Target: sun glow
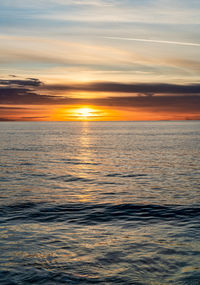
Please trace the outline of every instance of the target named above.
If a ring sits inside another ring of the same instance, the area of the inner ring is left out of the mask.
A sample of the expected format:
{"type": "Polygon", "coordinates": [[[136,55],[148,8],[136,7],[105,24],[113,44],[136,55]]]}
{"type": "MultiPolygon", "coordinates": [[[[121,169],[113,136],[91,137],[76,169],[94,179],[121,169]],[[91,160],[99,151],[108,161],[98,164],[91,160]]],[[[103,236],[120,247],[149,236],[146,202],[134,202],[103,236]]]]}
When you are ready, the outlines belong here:
{"type": "Polygon", "coordinates": [[[85,116],[85,118],[95,116],[97,116],[93,113],[96,111],[90,108],[88,108],[84,107],[86,108],[82,108],[75,110],[75,111],[78,117],[84,118],[85,116]]]}
{"type": "Polygon", "coordinates": [[[52,117],[52,120],[57,121],[111,121],[116,120],[117,117],[118,119],[118,111],[114,110],[110,108],[105,108],[104,106],[78,105],[73,105],[69,106],[62,106],[61,108],[55,109],[55,112],[52,117]]]}
{"type": "Polygon", "coordinates": [[[100,111],[94,108],[89,107],[85,106],[87,107],[82,107],[73,109],[71,112],[72,117],[77,120],[95,120],[99,118],[97,117],[101,117],[100,111]]]}

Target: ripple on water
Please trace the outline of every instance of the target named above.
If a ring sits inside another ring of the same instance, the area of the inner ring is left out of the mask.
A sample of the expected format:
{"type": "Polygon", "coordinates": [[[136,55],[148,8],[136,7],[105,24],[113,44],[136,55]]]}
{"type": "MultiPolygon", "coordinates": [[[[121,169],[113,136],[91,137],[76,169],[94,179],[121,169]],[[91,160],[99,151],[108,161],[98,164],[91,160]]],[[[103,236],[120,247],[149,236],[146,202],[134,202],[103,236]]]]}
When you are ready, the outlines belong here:
{"type": "Polygon", "coordinates": [[[196,221],[200,216],[200,207],[198,206],[189,207],[183,206],[170,206],[150,205],[128,204],[121,204],[117,205],[107,204],[100,204],[80,203],[52,205],[44,202],[37,203],[31,202],[25,203],[13,204],[0,207],[0,213],[4,216],[8,216],[7,220],[14,220],[22,218],[24,220],[33,220],[43,222],[51,222],[64,221],[68,222],[92,224],[103,222],[111,222],[117,220],[132,221],[145,223],[159,223],[163,221],[187,223],[191,221],[196,221]]]}

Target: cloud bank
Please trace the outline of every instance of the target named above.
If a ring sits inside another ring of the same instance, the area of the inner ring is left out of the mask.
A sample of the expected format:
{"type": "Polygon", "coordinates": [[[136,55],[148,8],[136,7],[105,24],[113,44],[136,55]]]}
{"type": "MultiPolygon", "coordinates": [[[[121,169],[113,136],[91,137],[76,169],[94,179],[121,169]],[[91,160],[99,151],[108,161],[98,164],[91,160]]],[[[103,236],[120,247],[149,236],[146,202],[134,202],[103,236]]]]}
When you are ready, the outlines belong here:
{"type": "Polygon", "coordinates": [[[95,83],[77,84],[66,84],[44,85],[43,88],[44,90],[63,91],[77,91],[100,92],[104,92],[127,93],[133,93],[150,94],[148,93],[159,94],[200,94],[200,84],[193,84],[183,85],[159,83],[147,83],[149,84],[141,83],[133,83],[129,84],[112,82],[93,82],[95,83]]]}
{"type": "Polygon", "coordinates": [[[0,105],[58,105],[89,104],[108,107],[120,107],[146,110],[154,112],[182,112],[199,113],[200,107],[200,84],[181,85],[171,84],[146,84],[138,83],[128,84],[109,82],[101,82],[82,84],[66,84],[46,85],[38,79],[33,78],[29,78],[25,80],[18,80],[14,79],[10,80],[0,80],[0,105]],[[77,95],[80,91],[97,92],[98,96],[92,99],[84,99],[77,97],[73,98],[69,95],[71,91],[77,91],[77,95]],[[64,93],[69,92],[67,95],[56,95],[57,91],[60,94],[61,90],[64,93]],[[107,93],[107,97],[101,97],[101,92],[107,93]],[[55,95],[50,95],[48,92],[52,93],[52,91],[55,95]],[[46,95],[40,93],[46,91],[46,95]]]}

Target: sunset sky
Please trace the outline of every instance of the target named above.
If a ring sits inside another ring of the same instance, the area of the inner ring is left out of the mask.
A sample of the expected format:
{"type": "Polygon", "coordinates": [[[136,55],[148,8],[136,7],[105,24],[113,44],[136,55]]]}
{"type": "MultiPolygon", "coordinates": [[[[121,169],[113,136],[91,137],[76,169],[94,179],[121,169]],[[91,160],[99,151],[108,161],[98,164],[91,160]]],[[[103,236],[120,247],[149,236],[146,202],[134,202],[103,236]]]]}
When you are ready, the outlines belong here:
{"type": "Polygon", "coordinates": [[[35,121],[52,121],[95,120],[101,121],[126,120],[167,120],[200,119],[200,0],[194,0],[24,0],[0,0],[0,120],[35,121]]]}

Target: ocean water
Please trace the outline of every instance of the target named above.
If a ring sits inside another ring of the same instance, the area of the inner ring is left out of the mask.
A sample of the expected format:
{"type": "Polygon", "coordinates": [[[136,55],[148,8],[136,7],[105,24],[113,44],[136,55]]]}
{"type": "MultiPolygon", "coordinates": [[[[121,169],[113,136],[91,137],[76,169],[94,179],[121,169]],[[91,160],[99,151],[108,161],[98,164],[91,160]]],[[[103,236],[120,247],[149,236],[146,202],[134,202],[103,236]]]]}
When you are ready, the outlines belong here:
{"type": "Polygon", "coordinates": [[[200,121],[177,122],[17,122],[4,122],[0,123],[0,249],[0,285],[41,284],[45,285],[62,284],[114,284],[157,285],[173,284],[194,285],[200,284],[200,130],[200,121]]]}

